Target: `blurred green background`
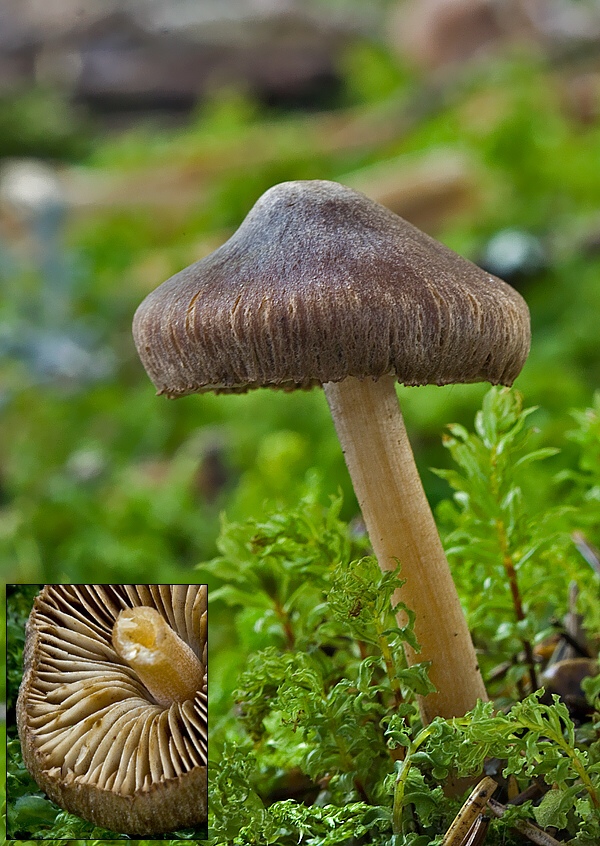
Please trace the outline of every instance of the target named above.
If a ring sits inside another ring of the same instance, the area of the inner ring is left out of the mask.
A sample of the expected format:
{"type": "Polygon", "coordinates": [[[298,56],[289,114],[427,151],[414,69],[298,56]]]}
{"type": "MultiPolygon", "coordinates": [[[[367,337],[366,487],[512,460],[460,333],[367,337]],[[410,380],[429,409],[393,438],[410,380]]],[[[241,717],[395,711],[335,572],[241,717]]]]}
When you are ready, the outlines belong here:
{"type": "MultiPolygon", "coordinates": [[[[6,2],[0,45],[0,560],[4,584],[74,582],[186,582],[198,580],[194,566],[215,556],[221,513],[231,520],[257,517],[297,502],[313,467],[319,472],[324,500],[342,490],[344,519],[356,517],[357,509],[322,391],[282,394],[265,390],[241,396],[196,396],[172,401],[157,397],[137,358],[130,332],[132,314],[145,295],[172,274],[216,248],[232,233],[260,194],[274,183],[292,179],[334,179],[359,189],[517,287],[530,304],[533,330],[532,354],[517,384],[529,405],[536,405],[542,444],[562,446],[552,471],[571,466],[575,449],[562,436],[572,426],[571,409],[589,406],[600,379],[600,21],[597,3],[441,2],[309,2],[229,4],[220,19],[214,4],[165,3],[97,4],[72,1],[36,20],[33,3],[6,2]]],[[[440,437],[448,422],[470,423],[486,385],[398,389],[424,483],[434,505],[449,494],[445,482],[427,469],[449,464],[440,437]]],[[[213,607],[213,626],[223,612],[213,607]]]]}
{"type": "MultiPolygon", "coordinates": [[[[302,178],[333,178],[365,191],[465,255],[504,276],[524,294],[532,311],[534,347],[517,387],[553,421],[545,436],[558,439],[569,423],[569,408],[589,404],[600,379],[599,321],[600,301],[600,64],[598,43],[555,34],[513,32],[507,23],[481,35],[476,14],[449,56],[452,28],[437,49],[435,15],[415,15],[415,3],[376,3],[366,21],[356,5],[310,4],[314,32],[334,31],[326,47],[332,82],[285,101],[251,82],[248,68],[219,87],[214,78],[184,112],[162,104],[102,103],[75,90],[29,79],[6,89],[0,100],[1,207],[0,230],[0,538],[5,582],[115,581],[187,581],[193,565],[212,556],[222,510],[232,519],[262,513],[264,501],[295,502],[308,468],[319,467],[327,493],[343,489],[347,519],[357,511],[322,394],[260,391],[239,397],[196,396],[173,401],[157,398],[138,361],[130,335],[131,316],[144,295],[173,273],[217,247],[232,232],[261,193],[277,181],[302,178]],[[404,43],[402,25],[431,30],[404,43]],[[476,50],[464,33],[470,24],[476,50]]],[[[448,491],[426,468],[447,461],[439,446],[442,427],[452,420],[470,420],[486,386],[401,389],[406,416],[428,492],[435,503],[448,491]]],[[[273,25],[262,47],[283,37],[273,25]]]]}

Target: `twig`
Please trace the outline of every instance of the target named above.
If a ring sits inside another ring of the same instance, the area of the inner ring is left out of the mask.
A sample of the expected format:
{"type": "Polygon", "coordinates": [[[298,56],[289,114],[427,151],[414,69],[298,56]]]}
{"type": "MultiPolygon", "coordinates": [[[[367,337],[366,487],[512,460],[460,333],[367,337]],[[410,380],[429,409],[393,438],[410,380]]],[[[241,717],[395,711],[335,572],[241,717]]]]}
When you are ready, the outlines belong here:
{"type": "Polygon", "coordinates": [[[600,551],[595,548],[587,539],[583,533],[579,531],[574,531],[571,536],[574,544],[582,556],[597,574],[600,576],[600,551]]]}
{"type": "Polygon", "coordinates": [[[471,828],[466,838],[460,846],[482,846],[487,836],[487,830],[490,822],[490,818],[484,815],[480,815],[471,828]]]}
{"type": "Polygon", "coordinates": [[[546,783],[535,780],[528,787],[509,801],[506,805],[516,806],[524,804],[526,801],[539,799],[542,796],[551,788],[545,784],[546,783]]]}
{"type": "MultiPolygon", "coordinates": [[[[525,820],[516,820],[510,825],[538,846],[565,846],[536,825],[525,820]]],[[[487,802],[487,806],[492,814],[498,818],[501,818],[507,810],[507,806],[500,803],[495,800],[491,799],[487,802]]]]}
{"type": "Polygon", "coordinates": [[[485,809],[487,803],[498,786],[497,782],[487,775],[482,779],[471,793],[463,805],[447,831],[443,840],[441,846],[461,846],[468,837],[477,819],[485,809]]]}

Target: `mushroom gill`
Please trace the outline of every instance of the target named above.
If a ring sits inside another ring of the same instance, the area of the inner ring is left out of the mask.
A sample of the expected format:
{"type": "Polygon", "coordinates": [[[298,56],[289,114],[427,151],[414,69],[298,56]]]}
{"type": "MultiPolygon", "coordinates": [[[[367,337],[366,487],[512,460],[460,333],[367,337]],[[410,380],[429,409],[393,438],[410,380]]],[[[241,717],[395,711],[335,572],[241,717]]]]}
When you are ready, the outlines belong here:
{"type": "Polygon", "coordinates": [[[156,834],[194,825],[207,819],[207,590],[205,585],[47,585],[37,598],[27,625],[24,674],[16,710],[25,763],[41,788],[62,807],[110,830],[136,835],[156,834]]]}

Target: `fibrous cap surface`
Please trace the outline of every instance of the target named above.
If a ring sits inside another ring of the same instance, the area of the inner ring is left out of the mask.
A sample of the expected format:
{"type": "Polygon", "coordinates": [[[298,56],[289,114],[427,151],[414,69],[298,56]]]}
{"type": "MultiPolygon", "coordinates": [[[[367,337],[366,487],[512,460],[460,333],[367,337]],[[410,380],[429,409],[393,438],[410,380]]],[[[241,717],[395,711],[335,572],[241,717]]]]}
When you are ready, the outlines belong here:
{"type": "Polygon", "coordinates": [[[300,181],[275,185],[258,200],[234,235],[215,252],[172,277],[147,297],[134,318],[134,337],[143,364],[160,393],[177,396],[203,391],[238,392],[261,386],[289,389],[342,380],[348,376],[377,378],[390,373],[407,385],[485,381],[511,385],[525,362],[530,344],[529,311],[522,297],[507,284],[484,271],[365,196],[334,182],[300,181]]]}

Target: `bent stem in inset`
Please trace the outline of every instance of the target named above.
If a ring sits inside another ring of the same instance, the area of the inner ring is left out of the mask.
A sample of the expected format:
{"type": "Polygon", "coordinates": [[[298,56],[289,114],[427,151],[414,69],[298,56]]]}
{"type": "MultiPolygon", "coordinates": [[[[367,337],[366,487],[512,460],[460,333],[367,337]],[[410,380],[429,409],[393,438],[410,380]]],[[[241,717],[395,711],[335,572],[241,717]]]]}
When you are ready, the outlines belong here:
{"type": "Polygon", "coordinates": [[[158,611],[145,605],[120,611],[113,627],[112,642],[115,650],[119,656],[134,672],[158,704],[165,706],[192,699],[203,684],[204,668],[190,646],[180,638],[158,611]]]}

